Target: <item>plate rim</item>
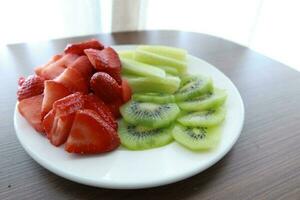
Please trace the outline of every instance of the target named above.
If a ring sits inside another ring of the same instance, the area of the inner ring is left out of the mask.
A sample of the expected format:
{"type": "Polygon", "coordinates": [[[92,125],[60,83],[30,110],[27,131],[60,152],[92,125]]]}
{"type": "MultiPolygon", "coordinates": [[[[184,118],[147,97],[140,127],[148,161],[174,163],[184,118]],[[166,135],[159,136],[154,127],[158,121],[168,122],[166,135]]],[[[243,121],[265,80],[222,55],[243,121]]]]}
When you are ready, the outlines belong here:
{"type": "MultiPolygon", "coordinates": [[[[134,189],[149,188],[156,187],[173,183],[189,178],[208,169],[222,159],[233,147],[237,141],[241,134],[242,130],[244,126],[245,116],[245,106],[239,91],[233,82],[221,71],[216,67],[201,58],[188,54],[190,56],[199,60],[218,71],[218,73],[222,74],[227,80],[235,91],[238,96],[238,100],[241,107],[241,111],[240,109],[242,119],[240,125],[239,123],[238,132],[232,140],[230,145],[220,153],[211,160],[211,162],[207,162],[202,166],[181,174],[175,177],[171,178],[167,178],[153,182],[149,182],[142,184],[138,185],[121,183],[110,182],[104,181],[97,181],[91,180],[87,178],[69,173],[70,172],[63,171],[53,165],[49,165],[44,162],[41,158],[37,156],[35,152],[31,151],[29,147],[24,144],[19,135],[20,130],[17,129],[17,118],[18,110],[17,108],[18,102],[16,103],[14,113],[14,126],[15,132],[19,141],[21,145],[25,150],[27,154],[40,165],[46,169],[57,175],[67,179],[78,183],[95,187],[105,188],[112,189],[134,189]]],[[[138,45],[132,44],[127,45],[123,44],[121,45],[112,45],[112,47],[121,47],[125,48],[128,47],[132,48],[138,45]]]]}

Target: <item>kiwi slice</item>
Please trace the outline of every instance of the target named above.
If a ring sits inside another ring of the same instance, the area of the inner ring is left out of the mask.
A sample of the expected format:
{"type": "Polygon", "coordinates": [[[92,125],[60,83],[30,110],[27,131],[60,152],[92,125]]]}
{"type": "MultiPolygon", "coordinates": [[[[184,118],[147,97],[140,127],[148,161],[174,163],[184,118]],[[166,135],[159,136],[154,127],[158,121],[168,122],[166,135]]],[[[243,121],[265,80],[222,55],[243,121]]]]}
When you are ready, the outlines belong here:
{"type": "Polygon", "coordinates": [[[180,85],[181,87],[189,83],[198,79],[198,76],[196,75],[188,75],[186,74],[181,76],[181,81],[180,85]]]}
{"type": "Polygon", "coordinates": [[[165,56],[176,59],[181,61],[185,61],[186,59],[187,51],[183,49],[172,47],[160,45],[142,45],[140,46],[136,49],[146,51],[154,53],[165,56]]]}
{"type": "Polygon", "coordinates": [[[185,82],[185,83],[175,94],[176,101],[182,101],[196,97],[200,96],[200,95],[204,94],[213,90],[213,86],[212,79],[208,77],[201,76],[197,76],[197,78],[194,78],[188,81],[184,80],[185,82]]]}
{"type": "Polygon", "coordinates": [[[135,60],[145,63],[158,66],[168,66],[176,68],[180,74],[185,74],[187,70],[187,67],[186,62],[180,61],[173,58],[168,57],[150,52],[141,50],[137,50],[135,53],[135,60]]]}
{"type": "Polygon", "coordinates": [[[164,70],[166,73],[177,76],[180,75],[177,69],[173,67],[167,66],[156,66],[164,70]]]}
{"type": "Polygon", "coordinates": [[[133,94],[132,99],[133,97],[133,100],[141,102],[149,102],[162,104],[165,103],[173,103],[175,102],[175,98],[174,95],[170,95],[161,93],[150,93],[140,94],[136,93],[138,94],[133,94]]]}
{"type": "Polygon", "coordinates": [[[136,78],[126,76],[129,78],[126,78],[130,85],[133,92],[138,93],[148,92],[163,93],[172,94],[176,91],[178,90],[180,84],[180,80],[178,77],[170,76],[166,76],[165,78],[151,77],[136,77],[136,78]]]}
{"type": "Polygon", "coordinates": [[[120,108],[120,111],[124,119],[129,123],[136,125],[140,125],[154,128],[165,127],[175,120],[180,111],[179,107],[174,103],[164,104],[160,104],[141,102],[133,101],[129,101],[120,108]]]}
{"type": "Polygon", "coordinates": [[[121,144],[127,148],[133,150],[141,150],[155,148],[163,146],[170,143],[173,139],[171,132],[170,127],[164,128],[152,128],[140,126],[133,125],[128,123],[123,120],[121,120],[119,124],[118,132],[121,140],[121,144]]]}
{"type": "Polygon", "coordinates": [[[211,109],[209,110],[196,112],[188,114],[179,118],[178,119],[178,120],[182,125],[192,127],[210,126],[214,126],[220,124],[225,118],[226,113],[224,109],[222,108],[218,108],[216,109],[211,109]]]}
{"type": "Polygon", "coordinates": [[[122,59],[123,58],[134,59],[134,57],[135,51],[131,50],[122,50],[117,52],[120,58],[122,59]]]}
{"type": "Polygon", "coordinates": [[[218,144],[220,140],[220,127],[216,126],[217,127],[198,127],[196,128],[186,127],[179,124],[176,124],[172,130],[172,135],[175,140],[180,144],[187,148],[195,151],[204,150],[209,150],[215,148],[218,144]]]}
{"type": "Polygon", "coordinates": [[[225,101],[227,97],[226,91],[224,90],[219,89],[215,88],[213,92],[210,92],[199,97],[197,97],[193,99],[189,99],[184,102],[178,102],[178,104],[177,104],[182,110],[189,111],[199,111],[206,110],[212,108],[216,108],[224,104],[225,101]]]}
{"type": "Polygon", "coordinates": [[[159,68],[133,60],[124,58],[121,59],[122,67],[122,73],[127,74],[131,74],[139,76],[152,77],[162,77],[162,78],[166,77],[166,74],[164,70],[159,68]]]}

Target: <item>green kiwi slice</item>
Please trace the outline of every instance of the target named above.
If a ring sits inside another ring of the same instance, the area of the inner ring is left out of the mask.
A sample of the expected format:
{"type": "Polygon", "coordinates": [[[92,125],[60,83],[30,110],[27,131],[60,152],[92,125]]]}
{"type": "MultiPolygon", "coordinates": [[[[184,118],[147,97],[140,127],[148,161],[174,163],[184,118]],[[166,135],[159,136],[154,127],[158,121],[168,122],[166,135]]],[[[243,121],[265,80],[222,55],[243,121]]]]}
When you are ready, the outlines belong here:
{"type": "Polygon", "coordinates": [[[152,77],[160,77],[162,78],[166,77],[166,74],[164,70],[157,67],[146,64],[130,59],[125,58],[121,58],[122,68],[122,73],[125,74],[131,74],[139,76],[152,77]]]}
{"type": "Polygon", "coordinates": [[[178,107],[175,103],[161,104],[152,103],[140,102],[134,101],[132,100],[123,105],[120,109],[120,111],[125,121],[132,124],[145,126],[155,128],[165,127],[175,120],[180,111],[178,107]]]}
{"type": "Polygon", "coordinates": [[[164,128],[152,128],[140,126],[133,125],[128,123],[123,120],[121,120],[119,124],[118,132],[121,140],[121,144],[127,148],[131,150],[141,150],[155,148],[163,146],[168,144],[173,141],[173,136],[172,138],[170,127],[164,128]]]}
{"type": "Polygon", "coordinates": [[[216,108],[224,104],[225,101],[227,97],[227,94],[225,90],[223,90],[215,88],[213,92],[210,92],[201,96],[197,97],[193,99],[189,99],[183,102],[178,102],[178,104],[177,104],[182,110],[189,111],[199,111],[206,110],[212,108],[216,108]]]}
{"type": "Polygon", "coordinates": [[[195,77],[191,77],[193,78],[189,80],[184,80],[185,84],[181,87],[179,89],[175,94],[176,101],[182,101],[203,95],[204,94],[213,90],[213,86],[212,79],[208,77],[202,76],[198,75],[200,76],[195,77]]]}
{"type": "Polygon", "coordinates": [[[141,50],[137,50],[135,53],[135,60],[145,63],[158,66],[168,66],[176,68],[180,74],[185,74],[187,70],[187,66],[186,62],[182,61],[169,57],[161,55],[147,51],[141,50]]]}
{"type": "Polygon", "coordinates": [[[159,45],[142,45],[138,46],[137,50],[141,50],[151,52],[156,54],[161,55],[172,58],[182,61],[184,61],[186,60],[187,52],[185,49],[182,49],[174,47],[159,45]]]}
{"type": "Polygon", "coordinates": [[[134,57],[135,51],[129,50],[122,50],[117,52],[120,58],[123,58],[134,59],[134,57]]]}
{"type": "Polygon", "coordinates": [[[161,93],[148,93],[140,94],[142,93],[137,93],[132,95],[133,100],[141,102],[149,102],[162,104],[167,103],[173,103],[175,102],[175,98],[174,95],[165,94],[161,93]]]}
{"type": "Polygon", "coordinates": [[[202,111],[191,113],[181,117],[177,119],[182,125],[192,127],[210,126],[214,126],[220,124],[225,118],[226,113],[224,109],[222,108],[216,108],[218,109],[213,109],[202,111]]]}
{"type": "Polygon", "coordinates": [[[172,76],[168,76],[164,78],[152,77],[136,77],[125,75],[126,78],[134,93],[144,93],[148,92],[163,93],[172,94],[176,91],[178,90],[180,84],[180,80],[178,77],[172,76]]]}
{"type": "Polygon", "coordinates": [[[189,149],[196,151],[204,150],[208,150],[212,149],[216,147],[220,141],[221,134],[220,133],[220,127],[216,126],[217,127],[200,127],[194,128],[190,127],[186,127],[179,124],[176,124],[173,128],[171,132],[174,139],[180,144],[189,149]]]}
{"type": "Polygon", "coordinates": [[[177,76],[180,75],[177,69],[173,67],[167,66],[155,66],[158,67],[164,70],[166,73],[177,76]]]}

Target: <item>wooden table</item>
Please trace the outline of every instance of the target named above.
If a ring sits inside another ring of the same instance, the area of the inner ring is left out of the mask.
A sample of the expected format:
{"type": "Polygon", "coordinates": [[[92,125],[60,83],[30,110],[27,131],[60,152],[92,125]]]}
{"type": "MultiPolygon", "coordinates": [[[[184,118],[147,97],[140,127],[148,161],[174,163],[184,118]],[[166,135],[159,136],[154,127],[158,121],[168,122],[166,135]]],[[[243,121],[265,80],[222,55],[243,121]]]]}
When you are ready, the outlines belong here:
{"type": "Polygon", "coordinates": [[[300,199],[300,73],[278,62],[268,58],[249,49],[231,42],[211,36],[201,34],[172,31],[143,31],[141,32],[130,32],[63,39],[37,43],[10,45],[4,48],[0,48],[0,167],[0,199],[23,199],[49,199],[53,200],[66,199],[189,199],[241,199],[245,200],[278,199],[300,199]],[[98,38],[107,44],[162,44],[176,46],[187,49],[190,53],[209,62],[221,70],[232,80],[239,90],[244,101],[246,113],[244,127],[240,138],[232,150],[220,161],[209,169],[189,179],[165,186],[150,189],[136,190],[114,190],[95,188],[75,183],[59,177],[40,166],[26,154],[16,137],[13,125],[13,115],[16,98],[17,78],[21,75],[28,75],[32,73],[34,67],[46,62],[52,55],[63,50],[67,43],[84,40],[93,37],[98,38]]]}

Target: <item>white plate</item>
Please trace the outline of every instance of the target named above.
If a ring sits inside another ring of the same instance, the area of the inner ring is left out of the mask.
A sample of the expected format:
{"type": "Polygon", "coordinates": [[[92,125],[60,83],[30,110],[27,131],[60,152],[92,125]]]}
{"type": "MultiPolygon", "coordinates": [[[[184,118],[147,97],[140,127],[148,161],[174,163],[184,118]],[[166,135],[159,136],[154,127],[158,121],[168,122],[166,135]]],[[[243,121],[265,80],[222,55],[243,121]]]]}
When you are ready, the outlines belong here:
{"type": "MultiPolygon", "coordinates": [[[[30,156],[41,165],[55,174],[76,182],[88,185],[105,188],[129,189],[153,187],[172,183],[192,176],[203,171],[211,166],[221,159],[232,147],[237,140],[241,132],[244,120],[244,106],[240,95],[237,89],[231,81],[221,72],[213,66],[202,60],[192,56],[188,56],[188,60],[189,72],[193,74],[199,73],[209,75],[213,78],[214,83],[217,87],[226,89],[228,93],[228,98],[226,103],[227,113],[226,119],[223,126],[223,130],[221,142],[217,148],[211,152],[201,153],[192,152],[184,148],[175,142],[163,147],[155,149],[142,151],[129,151],[122,147],[110,153],[90,156],[86,156],[72,155],[64,151],[63,147],[58,148],[51,145],[47,139],[32,128],[19,113],[16,108],[14,115],[14,124],[17,136],[21,144],[30,156]]],[[[124,49],[131,49],[135,47],[131,45],[114,46],[117,50],[124,49]]]]}

